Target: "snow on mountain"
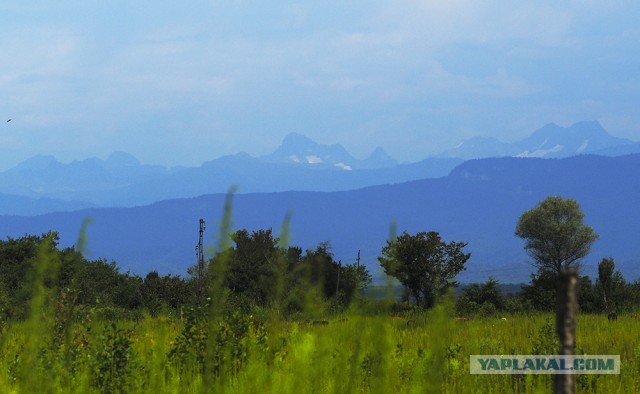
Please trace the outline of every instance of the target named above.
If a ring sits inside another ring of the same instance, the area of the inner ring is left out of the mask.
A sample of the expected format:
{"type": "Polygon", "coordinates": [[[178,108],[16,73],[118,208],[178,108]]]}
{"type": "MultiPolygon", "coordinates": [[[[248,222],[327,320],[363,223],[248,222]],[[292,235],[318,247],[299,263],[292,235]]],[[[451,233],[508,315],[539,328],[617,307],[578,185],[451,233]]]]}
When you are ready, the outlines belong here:
{"type": "Polygon", "coordinates": [[[338,144],[328,145],[320,144],[301,134],[295,133],[291,133],[285,137],[281,145],[273,153],[257,158],[261,161],[271,163],[283,163],[295,165],[307,165],[315,168],[351,170],[354,169],[372,169],[389,168],[398,164],[397,161],[387,155],[382,148],[377,148],[366,160],[360,160],[354,157],[342,146],[338,144]]]}
{"type": "Polygon", "coordinates": [[[560,152],[564,149],[564,146],[559,144],[547,149],[537,149],[531,152],[527,150],[515,156],[516,157],[524,157],[539,158],[548,157],[553,154],[560,152]]]}
{"type": "Polygon", "coordinates": [[[343,163],[336,163],[335,166],[343,169],[349,171],[353,170],[354,169],[350,166],[346,165],[343,163]]]}
{"type": "Polygon", "coordinates": [[[467,159],[507,156],[525,157],[561,158],[581,154],[606,154],[607,150],[614,156],[616,151],[624,151],[628,153],[636,153],[640,152],[637,147],[631,148],[635,143],[628,139],[613,137],[596,121],[577,122],[569,127],[562,127],[552,123],[548,124],[532,133],[528,138],[512,143],[505,143],[493,138],[475,137],[463,142],[454,148],[442,153],[439,157],[453,157],[467,159]]]}
{"type": "Polygon", "coordinates": [[[468,160],[466,159],[471,159],[489,157],[495,157],[512,156],[516,153],[516,149],[509,144],[500,141],[494,138],[480,137],[474,137],[460,143],[455,147],[440,154],[438,157],[453,157],[468,160]]]}
{"type": "Polygon", "coordinates": [[[576,123],[567,128],[551,123],[536,131],[532,135],[516,144],[521,150],[521,153],[515,156],[524,156],[527,152],[529,157],[535,157],[556,158],[572,156],[574,155],[592,153],[598,150],[618,146],[623,146],[633,143],[630,140],[614,137],[607,133],[605,129],[596,121],[585,121],[576,123]]]}

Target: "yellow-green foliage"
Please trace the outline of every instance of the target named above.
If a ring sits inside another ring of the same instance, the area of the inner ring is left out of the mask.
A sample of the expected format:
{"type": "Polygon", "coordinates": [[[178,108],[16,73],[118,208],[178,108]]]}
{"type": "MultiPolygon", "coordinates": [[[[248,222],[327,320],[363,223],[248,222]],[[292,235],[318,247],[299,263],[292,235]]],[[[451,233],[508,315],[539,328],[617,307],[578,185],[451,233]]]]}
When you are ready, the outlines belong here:
{"type": "MultiPolygon", "coordinates": [[[[225,337],[228,342],[219,348],[223,361],[232,366],[206,380],[196,364],[186,370],[170,360],[168,356],[183,327],[179,320],[148,316],[137,322],[120,322],[115,330],[131,343],[126,355],[105,350],[107,338],[117,332],[106,322],[92,321],[88,331],[86,325],[74,324],[72,330],[75,339],[64,346],[72,346],[76,353],[73,363],[66,363],[63,348],[52,348],[52,334],[42,333],[47,323],[45,318],[39,330],[34,330],[32,321],[10,324],[3,330],[0,354],[0,386],[3,392],[103,392],[110,388],[112,392],[277,392],[372,392],[452,392],[548,392],[551,386],[551,375],[469,375],[469,354],[529,354],[545,335],[545,326],[552,315],[509,318],[505,321],[495,318],[456,320],[448,315],[444,307],[407,317],[395,317],[388,315],[360,315],[353,311],[331,318],[327,323],[276,321],[258,322],[254,317],[246,317],[250,328],[242,338],[225,337]],[[99,369],[117,368],[117,377],[107,388],[98,377],[99,369]],[[101,354],[112,354],[117,365],[112,365],[101,354]],[[231,344],[235,340],[242,343],[241,347],[231,344]],[[36,331],[42,336],[33,338],[36,331]]],[[[578,376],[578,387],[587,392],[640,392],[640,321],[635,317],[621,315],[617,322],[608,322],[605,316],[588,315],[578,318],[578,354],[620,354],[622,371],[618,376],[578,376]]]]}

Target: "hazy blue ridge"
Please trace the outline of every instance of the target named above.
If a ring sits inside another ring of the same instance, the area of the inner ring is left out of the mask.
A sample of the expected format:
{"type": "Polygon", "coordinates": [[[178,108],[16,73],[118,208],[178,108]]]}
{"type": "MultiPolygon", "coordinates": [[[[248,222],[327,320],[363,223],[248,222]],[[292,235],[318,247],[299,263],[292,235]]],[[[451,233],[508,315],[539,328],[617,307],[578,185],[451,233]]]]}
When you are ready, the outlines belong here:
{"type": "MultiPolygon", "coordinates": [[[[461,276],[461,280],[483,280],[491,275],[505,282],[527,282],[533,269],[522,248],[522,242],[513,235],[517,219],[524,212],[549,195],[559,195],[577,199],[585,214],[586,223],[594,227],[600,236],[585,264],[584,272],[594,274],[597,263],[604,257],[613,257],[628,280],[640,277],[640,244],[636,239],[640,230],[640,154],[617,157],[583,155],[564,159],[502,158],[471,160],[458,165],[447,177],[368,187],[356,190],[333,192],[283,192],[238,194],[234,199],[233,222],[235,229],[273,228],[278,231],[288,211],[292,212],[291,243],[312,249],[321,241],[331,241],[336,257],[347,264],[355,260],[358,250],[374,274],[378,272],[376,259],[388,238],[391,223],[396,223],[398,231],[439,231],[445,240],[469,241],[468,251],[473,254],[467,269],[461,276]]],[[[215,244],[217,225],[220,219],[225,194],[208,194],[200,197],[168,200],[133,208],[93,208],[74,212],[49,214],[32,217],[16,216],[0,216],[0,236],[18,236],[28,233],[40,233],[53,229],[60,231],[62,244],[75,243],[83,217],[95,218],[88,232],[90,256],[113,259],[125,269],[144,274],[151,270],[184,274],[187,268],[195,262],[194,247],[197,241],[198,220],[203,217],[207,223],[207,243],[215,244]]]]}
{"type": "Polygon", "coordinates": [[[93,207],[94,205],[89,203],[78,201],[67,201],[45,198],[34,198],[0,193],[0,215],[21,215],[25,216],[40,215],[47,213],[61,211],[72,211],[85,208],[93,207]]]}
{"type": "MultiPolygon", "coordinates": [[[[430,157],[415,163],[399,163],[378,147],[364,160],[356,159],[340,144],[326,145],[320,144],[301,134],[293,133],[285,137],[281,145],[272,154],[256,157],[243,153],[221,157],[204,163],[197,167],[166,167],[142,164],[133,156],[124,152],[115,152],[106,159],[89,158],[65,164],[58,161],[52,156],[35,156],[0,174],[0,193],[42,199],[39,212],[59,211],[60,206],[52,202],[50,209],[45,208],[48,200],[77,201],[77,205],[67,204],[66,209],[78,209],[88,206],[137,206],[167,199],[192,197],[212,193],[223,193],[233,184],[240,185],[239,193],[295,191],[338,191],[351,190],[374,185],[399,183],[419,179],[443,177],[464,160],[488,157],[506,157],[511,156],[557,158],[593,153],[612,156],[640,152],[640,143],[610,136],[596,121],[585,121],[566,127],[549,124],[533,132],[529,137],[515,143],[505,143],[491,138],[475,137],[436,157],[430,157]]],[[[0,206],[0,214],[15,212],[0,206]]]]}
{"type": "MultiPolygon", "coordinates": [[[[333,191],[354,189],[372,185],[396,183],[411,180],[445,176],[463,160],[447,158],[431,158],[415,163],[399,164],[378,147],[366,160],[356,160],[340,145],[320,145],[301,135],[293,134],[284,139],[282,146],[272,154],[257,158],[244,153],[226,156],[206,162],[198,167],[183,167],[169,168],[142,164],[133,156],[124,152],[116,152],[104,160],[93,158],[64,164],[49,156],[35,156],[0,174],[0,193],[29,197],[79,202],[74,209],[79,209],[90,205],[109,206],[137,206],[167,199],[192,197],[210,193],[225,193],[232,184],[241,185],[239,193],[290,191],[333,191]],[[299,158],[312,161],[292,161],[291,157],[299,158]]],[[[0,214],[14,212],[0,207],[0,214]]],[[[59,210],[53,204],[49,212],[59,210]]]]}

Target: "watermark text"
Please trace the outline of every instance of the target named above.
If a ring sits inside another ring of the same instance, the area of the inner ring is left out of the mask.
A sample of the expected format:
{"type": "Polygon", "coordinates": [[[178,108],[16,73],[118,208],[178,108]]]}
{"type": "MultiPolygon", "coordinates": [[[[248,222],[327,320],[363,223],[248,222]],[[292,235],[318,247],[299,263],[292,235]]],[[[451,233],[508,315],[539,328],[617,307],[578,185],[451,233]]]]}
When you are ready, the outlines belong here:
{"type": "Polygon", "coordinates": [[[551,355],[470,355],[470,374],[477,374],[620,374],[620,355],[577,355],[573,356],[551,355]]]}

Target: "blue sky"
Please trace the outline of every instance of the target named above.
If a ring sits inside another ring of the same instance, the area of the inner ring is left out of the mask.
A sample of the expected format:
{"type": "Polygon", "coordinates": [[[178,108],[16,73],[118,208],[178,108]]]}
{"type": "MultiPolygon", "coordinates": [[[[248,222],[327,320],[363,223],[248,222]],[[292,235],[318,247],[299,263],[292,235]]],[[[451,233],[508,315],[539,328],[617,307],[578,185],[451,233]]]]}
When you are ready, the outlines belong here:
{"type": "Polygon", "coordinates": [[[64,162],[93,156],[104,157],[116,149],[130,152],[144,162],[168,165],[195,165],[225,155],[243,151],[256,156],[274,151],[286,134],[297,131],[321,143],[340,143],[361,159],[380,145],[392,156],[403,161],[417,161],[478,134],[513,142],[552,121],[564,126],[583,120],[599,120],[611,134],[640,141],[640,4],[636,0],[526,1],[428,0],[362,1],[280,1],[276,2],[222,1],[27,1],[0,3],[0,116],[13,121],[0,121],[0,170],[36,154],[52,154],[64,162]]]}

